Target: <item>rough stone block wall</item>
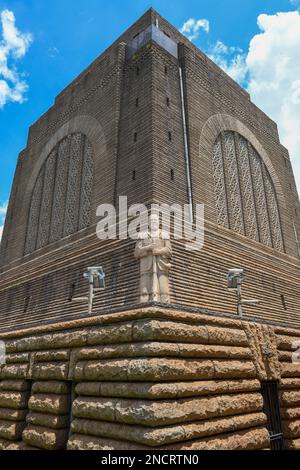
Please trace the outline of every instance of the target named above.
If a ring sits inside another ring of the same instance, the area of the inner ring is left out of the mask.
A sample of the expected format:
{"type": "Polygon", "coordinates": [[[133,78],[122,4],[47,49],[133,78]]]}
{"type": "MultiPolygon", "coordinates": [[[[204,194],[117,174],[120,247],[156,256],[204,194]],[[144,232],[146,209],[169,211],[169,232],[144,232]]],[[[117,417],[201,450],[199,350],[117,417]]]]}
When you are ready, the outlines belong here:
{"type": "MultiPolygon", "coordinates": [[[[71,394],[70,396],[71,383],[60,381],[36,381],[33,384],[31,397],[28,404],[29,412],[26,418],[27,425],[23,433],[23,440],[26,444],[47,450],[57,450],[64,449],[68,440],[70,420],[70,414],[71,394]]],[[[47,376],[51,377],[51,373],[47,376]]]]}
{"type": "Polygon", "coordinates": [[[280,391],[281,413],[283,424],[283,429],[286,449],[293,450],[300,450],[300,358],[296,351],[300,346],[300,331],[295,329],[290,330],[278,328],[276,329],[278,340],[278,352],[281,365],[281,378],[280,391]],[[299,363],[292,362],[293,354],[295,354],[295,358],[299,363]]]}
{"type": "Polygon", "coordinates": [[[22,433],[26,425],[26,417],[28,410],[28,402],[30,395],[30,381],[15,378],[24,376],[22,369],[16,365],[9,366],[7,365],[6,380],[1,380],[0,385],[0,450],[3,450],[13,445],[13,443],[22,439],[22,433]]]}
{"type": "Polygon", "coordinates": [[[96,450],[121,449],[270,449],[270,441],[260,382],[273,380],[279,382],[281,407],[285,443],[288,448],[299,449],[300,364],[291,363],[292,344],[300,335],[298,331],[221,316],[200,315],[153,308],[107,315],[73,322],[1,335],[7,346],[7,363],[1,367],[0,398],[0,449],[92,449],[96,450]]]}

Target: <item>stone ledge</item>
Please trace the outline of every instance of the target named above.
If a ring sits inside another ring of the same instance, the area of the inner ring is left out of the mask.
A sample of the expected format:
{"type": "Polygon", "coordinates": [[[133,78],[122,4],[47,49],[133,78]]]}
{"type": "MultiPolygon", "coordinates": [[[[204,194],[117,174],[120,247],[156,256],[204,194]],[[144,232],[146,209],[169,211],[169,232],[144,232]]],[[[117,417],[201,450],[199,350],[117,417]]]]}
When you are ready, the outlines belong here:
{"type": "MultiPolygon", "coordinates": [[[[182,443],[175,445],[160,447],[157,449],[162,450],[248,450],[257,450],[269,447],[270,443],[269,432],[264,428],[255,428],[242,432],[238,432],[233,434],[229,434],[215,438],[204,439],[191,441],[187,443],[182,443]]],[[[153,448],[147,446],[143,446],[136,444],[127,443],[123,441],[101,438],[91,438],[91,437],[78,434],[73,434],[68,441],[68,450],[89,450],[93,451],[100,450],[149,450],[153,448]]]]}
{"type": "Polygon", "coordinates": [[[84,397],[76,398],[73,404],[72,410],[74,418],[82,418],[121,423],[128,424],[135,424],[152,427],[175,424],[179,424],[222,416],[231,416],[236,414],[258,412],[262,411],[263,402],[262,397],[258,392],[245,394],[227,395],[221,395],[216,397],[183,399],[172,401],[163,400],[159,401],[141,400],[90,398],[84,397]]]}
{"type": "Polygon", "coordinates": [[[82,382],[77,384],[75,389],[76,393],[80,396],[110,397],[150,399],[154,400],[163,399],[174,398],[193,397],[209,395],[214,395],[226,393],[249,392],[260,390],[260,384],[258,380],[252,379],[237,379],[239,380],[205,381],[198,381],[156,383],[146,382],[142,383],[124,382],[82,382]]]}
{"type": "Polygon", "coordinates": [[[116,424],[100,421],[80,419],[76,419],[72,422],[71,429],[76,434],[82,434],[97,437],[101,437],[127,441],[132,443],[136,443],[153,447],[186,441],[198,438],[221,434],[264,425],[266,422],[266,416],[262,413],[254,413],[252,414],[247,414],[225,418],[219,418],[201,422],[201,421],[188,424],[182,424],[175,426],[152,428],[116,424]]]}
{"type": "Polygon", "coordinates": [[[144,359],[93,361],[79,362],[75,365],[74,379],[80,381],[89,380],[126,381],[151,381],[155,382],[168,381],[207,379],[222,379],[255,378],[256,375],[255,368],[252,362],[242,361],[202,360],[184,360],[164,358],[146,358],[144,359]]]}

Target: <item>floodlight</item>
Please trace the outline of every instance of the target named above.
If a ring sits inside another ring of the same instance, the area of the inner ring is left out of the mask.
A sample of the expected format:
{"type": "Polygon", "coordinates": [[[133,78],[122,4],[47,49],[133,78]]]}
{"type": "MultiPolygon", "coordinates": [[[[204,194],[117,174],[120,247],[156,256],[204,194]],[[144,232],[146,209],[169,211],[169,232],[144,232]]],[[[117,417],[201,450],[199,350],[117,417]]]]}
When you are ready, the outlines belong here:
{"type": "Polygon", "coordinates": [[[239,285],[241,285],[244,279],[245,278],[243,269],[238,269],[234,268],[236,269],[230,269],[227,276],[228,285],[228,289],[237,289],[239,285]]]}
{"type": "Polygon", "coordinates": [[[243,269],[234,268],[229,270],[227,275],[228,287],[229,290],[235,290],[237,298],[237,312],[240,317],[243,317],[243,305],[256,305],[260,303],[260,301],[255,299],[249,300],[244,300],[242,297],[242,284],[245,278],[243,269]]]}
{"type": "Polygon", "coordinates": [[[74,301],[83,301],[88,302],[88,313],[91,314],[93,309],[93,301],[95,296],[95,292],[101,291],[105,289],[105,274],[103,268],[100,266],[96,267],[88,267],[86,271],[82,276],[88,281],[89,285],[89,292],[87,297],[79,297],[71,299],[74,301]]]}
{"type": "Polygon", "coordinates": [[[88,267],[86,272],[83,274],[84,278],[88,280],[89,284],[93,284],[93,289],[97,291],[100,290],[104,290],[105,288],[105,274],[102,267],[101,266],[99,267],[88,267]]]}

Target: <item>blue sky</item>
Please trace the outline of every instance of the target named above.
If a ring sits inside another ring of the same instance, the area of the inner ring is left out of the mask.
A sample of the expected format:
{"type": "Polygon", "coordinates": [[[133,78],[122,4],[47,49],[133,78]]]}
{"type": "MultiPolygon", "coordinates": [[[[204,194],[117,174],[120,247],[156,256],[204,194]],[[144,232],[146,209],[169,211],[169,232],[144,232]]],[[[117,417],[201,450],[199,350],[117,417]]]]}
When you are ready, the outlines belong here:
{"type": "MultiPolygon", "coordinates": [[[[189,20],[185,30],[193,31],[194,43],[209,54],[230,74],[253,93],[256,103],[275,119],[280,119],[283,114],[281,135],[291,151],[297,179],[300,184],[300,163],[298,171],[297,163],[300,158],[300,142],[296,139],[300,132],[300,92],[300,57],[300,17],[297,8],[300,4],[297,0],[163,0],[156,1],[144,0],[88,0],[82,1],[72,0],[0,0],[0,13],[8,10],[14,17],[19,39],[18,44],[11,39],[11,53],[4,44],[0,25],[0,89],[5,80],[11,88],[20,85],[18,95],[14,94],[14,101],[7,96],[0,105],[0,228],[5,210],[5,204],[8,199],[18,153],[25,147],[29,126],[52,105],[55,96],[113,41],[152,5],[173,24],[180,29],[189,20]],[[15,72],[15,83],[1,75],[1,48],[6,51],[9,70],[15,72]],[[270,61],[276,61],[276,52],[286,67],[278,70],[277,66],[272,73],[277,77],[270,90],[270,61]],[[288,108],[286,91],[287,85],[293,92],[293,103],[288,108]],[[290,25],[293,32],[293,37],[286,35],[290,25]],[[280,11],[284,16],[277,16],[280,11]],[[266,88],[260,86],[261,81],[266,88]]],[[[13,18],[6,14],[7,21],[13,18]]]]}

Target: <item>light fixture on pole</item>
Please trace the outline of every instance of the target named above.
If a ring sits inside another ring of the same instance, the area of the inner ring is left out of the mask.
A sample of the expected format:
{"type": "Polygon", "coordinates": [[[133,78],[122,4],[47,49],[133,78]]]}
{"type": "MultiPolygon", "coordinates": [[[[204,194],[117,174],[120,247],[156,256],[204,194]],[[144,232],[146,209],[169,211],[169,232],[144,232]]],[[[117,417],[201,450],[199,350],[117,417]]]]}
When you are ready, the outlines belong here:
{"type": "Polygon", "coordinates": [[[243,305],[256,305],[260,303],[260,301],[255,299],[251,300],[244,300],[242,297],[242,282],[244,281],[245,277],[243,269],[239,269],[235,268],[236,269],[230,269],[227,275],[228,287],[229,290],[235,290],[237,297],[237,314],[241,317],[243,317],[243,305]]]}
{"type": "Polygon", "coordinates": [[[82,276],[88,281],[89,285],[89,292],[87,297],[79,297],[71,299],[74,301],[88,301],[88,313],[91,314],[93,309],[93,301],[96,293],[105,289],[105,274],[102,267],[88,267],[86,272],[82,276]]]}

